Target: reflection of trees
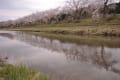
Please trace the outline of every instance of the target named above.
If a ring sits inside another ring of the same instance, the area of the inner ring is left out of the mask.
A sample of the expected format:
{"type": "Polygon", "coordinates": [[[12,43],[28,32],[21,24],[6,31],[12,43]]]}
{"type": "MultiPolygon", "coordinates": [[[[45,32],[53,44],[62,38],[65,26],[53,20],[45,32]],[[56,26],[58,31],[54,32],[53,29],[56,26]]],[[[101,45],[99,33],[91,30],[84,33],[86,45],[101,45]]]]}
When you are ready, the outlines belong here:
{"type": "Polygon", "coordinates": [[[64,53],[66,56],[68,60],[72,60],[72,61],[76,60],[81,62],[85,62],[92,63],[92,64],[104,69],[114,71],[112,72],[118,73],[120,71],[114,68],[111,67],[115,64],[117,64],[117,61],[112,58],[112,54],[109,53],[105,51],[105,47],[104,46],[98,47],[92,47],[80,45],[65,43],[61,43],[60,41],[56,40],[51,40],[49,39],[36,36],[25,34],[21,32],[19,32],[16,34],[16,38],[19,40],[21,40],[34,46],[41,47],[49,49],[53,51],[56,51],[60,53],[64,53]]]}
{"type": "Polygon", "coordinates": [[[92,58],[93,62],[92,60],[93,63],[105,68],[107,70],[109,70],[110,66],[111,68],[112,66],[113,65],[117,62],[114,60],[112,60],[112,54],[108,53],[105,52],[104,46],[102,46],[101,49],[100,53],[97,53],[97,52],[92,55],[92,58]]]}
{"type": "Polygon", "coordinates": [[[120,74],[120,70],[116,68],[113,67],[114,65],[118,63],[118,61],[113,59],[112,56],[112,54],[105,52],[105,47],[103,46],[101,46],[101,51],[98,53],[97,51],[91,55],[90,54],[91,57],[90,58],[93,64],[98,65],[98,66],[103,68],[107,70],[107,71],[111,71],[115,73],[120,74]]]}
{"type": "Polygon", "coordinates": [[[0,33],[0,36],[6,37],[12,39],[15,37],[11,34],[9,33],[0,33]]]}

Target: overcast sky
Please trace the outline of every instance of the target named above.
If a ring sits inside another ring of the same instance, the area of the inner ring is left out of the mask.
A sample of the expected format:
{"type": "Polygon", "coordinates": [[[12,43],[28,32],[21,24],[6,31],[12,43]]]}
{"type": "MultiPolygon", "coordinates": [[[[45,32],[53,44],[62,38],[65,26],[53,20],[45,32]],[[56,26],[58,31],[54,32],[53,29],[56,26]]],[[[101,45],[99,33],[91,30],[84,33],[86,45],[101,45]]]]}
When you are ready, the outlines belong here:
{"type": "MultiPolygon", "coordinates": [[[[0,21],[6,21],[4,20],[14,19],[28,15],[32,13],[34,13],[40,11],[47,10],[47,9],[59,7],[60,5],[64,5],[62,4],[66,1],[64,0],[0,0],[0,21]]],[[[118,0],[113,0],[116,1],[120,1],[118,0]]],[[[90,0],[92,1],[94,0],[90,0]]]]}
{"type": "Polygon", "coordinates": [[[30,14],[34,12],[46,10],[52,8],[58,7],[63,3],[64,3],[65,0],[0,0],[0,21],[5,20],[11,19],[15,19],[26,15],[30,14]]]}

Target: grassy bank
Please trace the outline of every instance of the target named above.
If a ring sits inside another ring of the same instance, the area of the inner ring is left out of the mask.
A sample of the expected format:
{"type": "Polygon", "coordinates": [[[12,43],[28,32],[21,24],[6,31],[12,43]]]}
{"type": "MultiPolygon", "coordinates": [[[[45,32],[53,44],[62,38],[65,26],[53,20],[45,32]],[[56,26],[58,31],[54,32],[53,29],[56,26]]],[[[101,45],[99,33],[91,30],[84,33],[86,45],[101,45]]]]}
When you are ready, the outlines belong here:
{"type": "Polygon", "coordinates": [[[26,32],[40,36],[47,37],[51,39],[58,39],[64,41],[74,42],[82,44],[95,45],[103,45],[113,47],[120,47],[120,15],[118,16],[113,18],[101,19],[83,19],[77,22],[73,22],[67,23],[69,22],[64,22],[56,24],[41,24],[28,26],[12,27],[8,28],[4,28],[5,30],[9,30],[22,31],[26,32]]]}
{"type": "Polygon", "coordinates": [[[7,64],[3,65],[0,67],[1,68],[0,73],[0,80],[47,80],[47,78],[46,77],[41,75],[35,71],[30,69],[28,69],[23,66],[18,66],[6,65],[7,64]]]}
{"type": "Polygon", "coordinates": [[[116,19],[109,20],[108,18],[108,20],[100,19],[96,20],[90,19],[82,19],[82,20],[78,22],[74,22],[66,23],[65,22],[54,24],[38,24],[29,26],[25,26],[15,27],[6,28],[4,29],[13,30],[23,31],[36,32],[43,32],[57,34],[62,34],[75,35],[79,35],[79,36],[83,35],[100,36],[111,36],[120,37],[120,18],[116,18],[116,19]]]}

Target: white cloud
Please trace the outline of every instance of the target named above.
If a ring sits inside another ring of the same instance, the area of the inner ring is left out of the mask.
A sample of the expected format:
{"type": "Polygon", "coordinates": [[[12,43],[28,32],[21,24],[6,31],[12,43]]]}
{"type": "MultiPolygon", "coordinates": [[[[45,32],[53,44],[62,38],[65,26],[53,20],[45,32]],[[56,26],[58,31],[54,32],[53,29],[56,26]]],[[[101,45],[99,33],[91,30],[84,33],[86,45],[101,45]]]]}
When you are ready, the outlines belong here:
{"type": "Polygon", "coordinates": [[[0,10],[0,16],[2,16],[2,20],[1,18],[0,21],[4,20],[7,19],[16,19],[20,17],[22,17],[26,15],[28,15],[32,13],[32,11],[26,10],[0,10]],[[5,19],[4,18],[5,16],[5,19]]]}
{"type": "Polygon", "coordinates": [[[44,10],[57,7],[61,5],[65,0],[24,0],[25,4],[26,2],[27,7],[33,10],[44,10]]]}
{"type": "MultiPolygon", "coordinates": [[[[4,19],[4,20],[13,19],[14,19],[27,15],[32,13],[35,12],[46,10],[52,8],[58,7],[62,5],[63,5],[63,3],[67,0],[0,0],[0,21],[4,19]],[[5,16],[5,19],[4,18],[5,16]]],[[[120,1],[118,0],[113,0],[116,1],[120,1]]]]}
{"type": "MultiPolygon", "coordinates": [[[[0,1],[1,2],[4,2],[4,5],[1,6],[0,4],[0,17],[1,17],[2,16],[2,18],[1,18],[0,18],[0,22],[2,19],[3,21],[3,17],[5,17],[5,19],[15,19],[26,15],[30,14],[34,12],[46,10],[52,8],[58,7],[63,4],[65,0],[22,0],[16,1],[18,0],[11,0],[9,3],[9,0],[5,0],[3,1],[4,0],[0,1]],[[5,7],[5,9],[2,9],[2,7],[5,7]],[[8,4],[10,6],[7,6],[8,4]],[[5,4],[6,6],[4,6],[5,4]],[[9,18],[6,18],[7,17],[9,18]]],[[[3,3],[0,3],[1,4],[3,3]]]]}

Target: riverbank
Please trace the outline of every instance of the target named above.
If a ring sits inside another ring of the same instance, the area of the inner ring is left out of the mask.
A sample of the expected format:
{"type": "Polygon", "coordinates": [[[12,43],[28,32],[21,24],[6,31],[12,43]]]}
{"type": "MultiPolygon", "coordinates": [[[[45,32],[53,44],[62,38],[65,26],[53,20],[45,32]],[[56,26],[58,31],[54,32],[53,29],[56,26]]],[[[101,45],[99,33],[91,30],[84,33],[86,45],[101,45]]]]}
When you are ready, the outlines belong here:
{"type": "Polygon", "coordinates": [[[108,21],[102,20],[100,20],[84,19],[79,22],[64,23],[52,24],[42,24],[27,26],[15,27],[5,28],[2,30],[6,30],[21,31],[25,32],[35,35],[40,36],[47,37],[51,39],[58,39],[64,41],[74,42],[82,44],[95,45],[100,45],[98,46],[103,45],[113,47],[120,47],[120,25],[119,21],[120,21],[118,17],[117,19],[107,20],[108,21]]]}
{"type": "Polygon", "coordinates": [[[47,77],[42,75],[36,71],[35,71],[31,69],[29,69],[21,65],[17,66],[15,66],[8,64],[0,64],[0,80],[47,80],[47,77]]]}
{"type": "Polygon", "coordinates": [[[26,26],[12,27],[12,26],[8,28],[4,28],[2,29],[21,31],[37,32],[43,32],[48,33],[59,34],[74,35],[82,36],[86,35],[95,36],[109,36],[120,37],[120,15],[117,15],[119,16],[113,18],[113,17],[108,18],[92,19],[81,19],[80,21],[74,22],[75,21],[69,22],[60,22],[56,24],[55,23],[49,24],[38,24],[26,26]]]}
{"type": "Polygon", "coordinates": [[[45,24],[41,25],[27,26],[23,27],[9,28],[4,29],[7,30],[5,29],[9,30],[22,31],[37,32],[43,32],[57,34],[73,35],[84,36],[84,35],[95,36],[111,36],[109,37],[113,36],[116,37],[120,37],[120,25],[82,25],[79,23],[64,23],[60,24],[45,24]]]}
{"type": "Polygon", "coordinates": [[[110,17],[105,18],[87,19],[82,19],[78,21],[66,22],[61,22],[54,24],[56,23],[46,24],[37,24],[25,26],[20,25],[18,26],[13,26],[15,27],[11,26],[2,28],[1,29],[9,30],[22,31],[37,32],[53,33],[54,34],[61,34],[76,35],[82,36],[86,35],[95,36],[109,36],[120,37],[120,16],[119,14],[113,17],[112,16],[110,17]]]}

